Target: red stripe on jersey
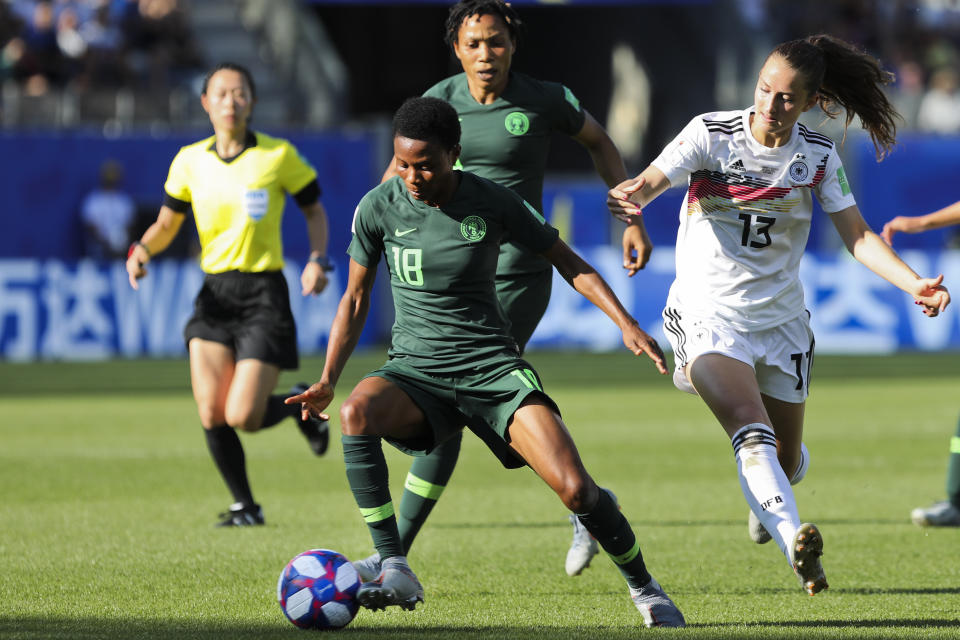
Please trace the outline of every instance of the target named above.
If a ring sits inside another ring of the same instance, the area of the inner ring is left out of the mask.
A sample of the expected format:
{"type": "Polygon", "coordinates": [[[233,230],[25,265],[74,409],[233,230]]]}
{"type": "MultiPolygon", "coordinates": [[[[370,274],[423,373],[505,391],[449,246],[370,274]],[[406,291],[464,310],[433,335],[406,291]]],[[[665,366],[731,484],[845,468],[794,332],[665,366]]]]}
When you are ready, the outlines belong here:
{"type": "Polygon", "coordinates": [[[773,200],[785,198],[793,190],[788,187],[754,187],[745,185],[729,184],[707,177],[692,179],[690,183],[688,202],[694,202],[706,197],[717,197],[745,202],[750,202],[760,200],[773,200]]]}

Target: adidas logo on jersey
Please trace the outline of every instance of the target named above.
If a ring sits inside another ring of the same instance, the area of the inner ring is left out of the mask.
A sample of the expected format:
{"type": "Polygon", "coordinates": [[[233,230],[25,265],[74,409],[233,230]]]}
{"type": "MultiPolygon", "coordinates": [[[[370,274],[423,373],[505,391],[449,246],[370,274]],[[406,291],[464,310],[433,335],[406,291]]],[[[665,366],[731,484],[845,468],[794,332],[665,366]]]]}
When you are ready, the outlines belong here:
{"type": "Polygon", "coordinates": [[[745,168],[743,163],[741,159],[737,158],[727,167],[727,173],[734,173],[741,175],[745,173],[745,168]]]}

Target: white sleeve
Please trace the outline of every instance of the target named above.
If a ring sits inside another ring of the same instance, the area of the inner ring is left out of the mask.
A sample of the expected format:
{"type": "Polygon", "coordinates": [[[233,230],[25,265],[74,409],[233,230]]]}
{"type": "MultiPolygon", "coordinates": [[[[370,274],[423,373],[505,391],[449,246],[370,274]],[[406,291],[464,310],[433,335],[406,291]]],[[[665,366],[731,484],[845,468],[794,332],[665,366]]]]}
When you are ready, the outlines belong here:
{"type": "Polygon", "coordinates": [[[697,116],[689,122],[679,134],[664,148],[660,154],[651,164],[664,173],[673,188],[687,183],[689,175],[702,167],[702,160],[709,145],[708,132],[701,116],[697,116]]]}
{"type": "Polygon", "coordinates": [[[847,208],[856,204],[841,161],[834,147],[830,152],[827,163],[824,177],[814,189],[814,193],[823,210],[827,213],[835,213],[847,208]]]}

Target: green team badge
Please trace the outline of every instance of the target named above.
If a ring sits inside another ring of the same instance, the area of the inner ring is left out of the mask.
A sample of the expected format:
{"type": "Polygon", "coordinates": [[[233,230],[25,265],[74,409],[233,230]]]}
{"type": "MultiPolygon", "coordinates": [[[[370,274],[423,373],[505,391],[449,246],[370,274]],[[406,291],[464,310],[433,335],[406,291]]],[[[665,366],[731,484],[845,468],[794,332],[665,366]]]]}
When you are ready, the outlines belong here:
{"type": "Polygon", "coordinates": [[[504,124],[507,131],[513,135],[524,135],[529,129],[530,124],[528,118],[523,112],[511,112],[506,116],[504,124]]]}
{"type": "Polygon", "coordinates": [[[475,242],[483,239],[486,233],[486,224],[482,217],[476,216],[469,216],[461,222],[460,230],[463,237],[470,242],[475,242]]]}
{"type": "Polygon", "coordinates": [[[840,167],[837,171],[837,176],[839,184],[841,188],[842,195],[849,195],[851,192],[845,173],[844,168],[840,167]]]}

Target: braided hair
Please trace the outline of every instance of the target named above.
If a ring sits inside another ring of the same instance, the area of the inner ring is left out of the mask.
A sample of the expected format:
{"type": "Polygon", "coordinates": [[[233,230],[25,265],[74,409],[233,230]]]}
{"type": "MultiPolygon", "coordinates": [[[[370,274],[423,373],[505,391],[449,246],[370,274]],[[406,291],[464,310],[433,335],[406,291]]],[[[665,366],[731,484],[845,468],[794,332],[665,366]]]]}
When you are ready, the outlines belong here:
{"type": "Polygon", "coordinates": [[[514,44],[518,43],[524,25],[514,9],[502,0],[462,0],[450,8],[445,25],[445,40],[451,47],[457,42],[460,28],[464,21],[474,15],[490,15],[499,16],[507,26],[510,37],[514,44]]]}

